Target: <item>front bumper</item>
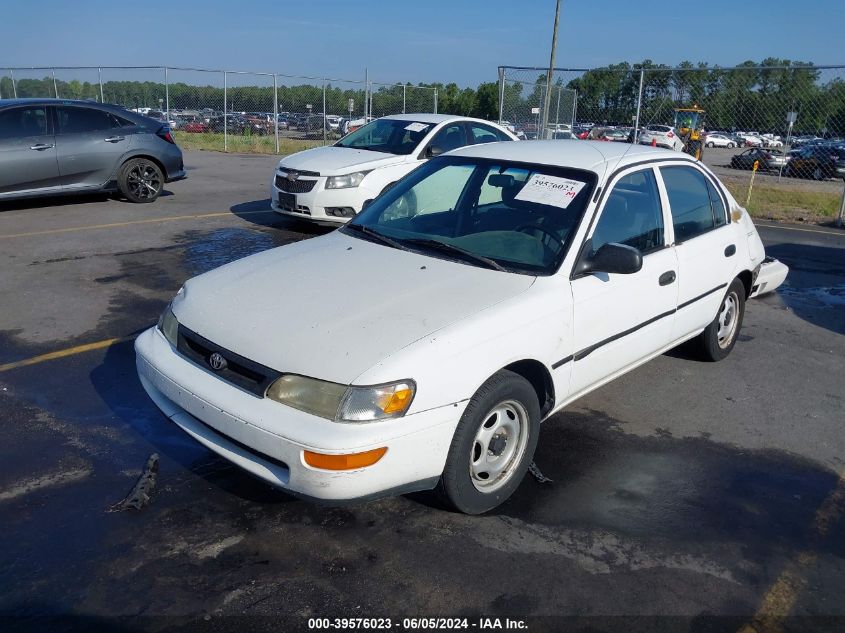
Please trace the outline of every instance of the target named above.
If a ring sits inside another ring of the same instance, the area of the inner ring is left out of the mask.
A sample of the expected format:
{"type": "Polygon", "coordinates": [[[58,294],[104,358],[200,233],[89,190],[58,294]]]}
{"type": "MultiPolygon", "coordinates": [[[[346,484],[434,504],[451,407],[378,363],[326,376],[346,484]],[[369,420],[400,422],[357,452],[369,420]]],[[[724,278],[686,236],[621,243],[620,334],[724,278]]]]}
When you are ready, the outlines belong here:
{"type": "Polygon", "coordinates": [[[322,176],[315,179],[316,183],[311,191],[303,193],[296,193],[296,208],[288,208],[280,205],[280,193],[284,193],[275,185],[275,171],[274,178],[271,184],[271,209],[280,214],[321,223],[344,224],[355,216],[344,217],[330,214],[330,209],[341,208],[351,208],[355,214],[360,213],[365,202],[378,196],[380,192],[369,189],[366,185],[361,185],[344,189],[326,189],[325,185],[327,178],[322,176]]]}
{"type": "Polygon", "coordinates": [[[454,431],[467,403],[454,404],[387,421],[364,424],[338,423],[304,413],[268,399],[259,398],[228,383],[178,354],[155,327],[140,334],[135,344],[137,370],[144,389],[164,414],[190,436],[211,450],[270,484],[293,493],[331,502],[370,498],[392,491],[431,488],[442,472],[454,431]],[[304,463],[303,450],[334,454],[362,452],[383,447],[388,449],[383,458],[373,466],[346,471],[328,471],[314,468],[304,463]]]}

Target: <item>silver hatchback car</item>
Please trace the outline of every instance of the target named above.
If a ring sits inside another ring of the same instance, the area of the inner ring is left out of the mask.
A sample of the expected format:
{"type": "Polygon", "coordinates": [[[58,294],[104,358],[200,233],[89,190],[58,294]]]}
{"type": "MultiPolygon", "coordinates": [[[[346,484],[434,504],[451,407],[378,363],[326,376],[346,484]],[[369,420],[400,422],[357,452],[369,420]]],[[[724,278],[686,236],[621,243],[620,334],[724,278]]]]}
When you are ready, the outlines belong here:
{"type": "Polygon", "coordinates": [[[182,152],[175,143],[167,125],[118,106],[81,101],[53,99],[14,99],[0,101],[0,201],[15,198],[81,193],[120,191],[129,201],[140,203],[152,202],[158,198],[166,183],[185,178],[182,152]]]}

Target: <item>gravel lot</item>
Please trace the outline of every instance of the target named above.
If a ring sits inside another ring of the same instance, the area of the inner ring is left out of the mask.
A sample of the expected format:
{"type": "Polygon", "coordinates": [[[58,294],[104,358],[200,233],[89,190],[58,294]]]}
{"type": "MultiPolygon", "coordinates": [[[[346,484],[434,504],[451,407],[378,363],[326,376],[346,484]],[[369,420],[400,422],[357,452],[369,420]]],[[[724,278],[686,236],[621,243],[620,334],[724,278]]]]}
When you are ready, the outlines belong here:
{"type": "MultiPolygon", "coordinates": [[[[0,519],[5,537],[0,548],[0,612],[5,630],[307,630],[309,617],[390,617],[396,630],[406,616],[462,616],[479,631],[482,617],[526,619],[530,630],[735,631],[753,620],[759,630],[845,631],[845,435],[845,231],[773,224],[760,229],[769,252],[792,266],[788,283],[778,294],[750,302],[740,342],[726,362],[705,365],[675,350],[584,398],[544,425],[536,462],[552,484],[528,478],[510,501],[486,517],[466,517],[445,511],[426,493],[338,509],[309,505],[271,489],[193,443],[159,413],[143,392],[135,374],[131,336],[152,324],[184,279],[237,258],[326,231],[284,221],[268,212],[268,184],[276,157],[187,152],[188,178],[151,206],[102,198],[39,201],[0,206],[0,490],[0,519]],[[133,487],[153,452],[161,458],[149,505],[139,510],[112,511],[133,487]],[[17,362],[71,349],[23,366],[17,362]],[[72,348],[107,341],[87,352],[72,348]]],[[[706,160],[718,165],[723,154],[711,149],[706,160]]]]}

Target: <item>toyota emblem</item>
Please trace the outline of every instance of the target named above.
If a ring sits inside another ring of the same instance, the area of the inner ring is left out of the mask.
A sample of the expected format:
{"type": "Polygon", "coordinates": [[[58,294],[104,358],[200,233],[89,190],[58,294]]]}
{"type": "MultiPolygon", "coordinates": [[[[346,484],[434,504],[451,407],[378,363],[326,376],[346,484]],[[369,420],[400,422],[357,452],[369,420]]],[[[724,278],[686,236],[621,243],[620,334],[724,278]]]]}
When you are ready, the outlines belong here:
{"type": "Polygon", "coordinates": [[[227,366],[227,362],[225,358],[218,352],[214,352],[209,356],[208,361],[209,366],[214,370],[219,371],[225,369],[227,366]]]}

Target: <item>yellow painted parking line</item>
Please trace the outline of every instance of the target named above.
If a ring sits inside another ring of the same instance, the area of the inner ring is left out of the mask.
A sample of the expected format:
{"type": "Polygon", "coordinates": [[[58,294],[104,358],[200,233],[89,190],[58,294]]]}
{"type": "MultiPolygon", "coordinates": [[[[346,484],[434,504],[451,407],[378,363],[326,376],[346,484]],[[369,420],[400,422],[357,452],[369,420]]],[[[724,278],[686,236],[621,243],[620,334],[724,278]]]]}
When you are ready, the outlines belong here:
{"type": "Polygon", "coordinates": [[[107,339],[60,350],[13,362],[0,365],[0,373],[19,368],[33,365],[48,361],[106,348],[116,344],[133,340],[137,335],[107,339]]]}
{"type": "Polygon", "coordinates": [[[770,224],[760,224],[757,226],[764,228],[769,228],[802,232],[817,233],[828,235],[840,236],[845,237],[845,231],[828,231],[795,227],[770,224]]]}
{"type": "Polygon", "coordinates": [[[230,212],[220,212],[180,216],[167,216],[159,218],[151,218],[140,220],[136,220],[95,225],[72,227],[63,228],[4,235],[0,235],[0,239],[6,239],[45,235],[122,227],[134,225],[186,220],[203,219],[218,217],[250,215],[268,213],[274,212],[269,208],[266,210],[243,211],[237,214],[230,212]]]}
{"type": "Polygon", "coordinates": [[[816,548],[828,535],[833,524],[840,519],[845,509],[845,470],[840,472],[836,487],[826,498],[815,514],[810,537],[811,547],[800,552],[788,562],[775,582],[762,597],[761,604],[752,620],[740,629],[738,633],[781,633],[784,629],[785,619],[790,615],[799,596],[806,583],[804,572],[807,568],[815,564],[818,558],[816,548]]]}

